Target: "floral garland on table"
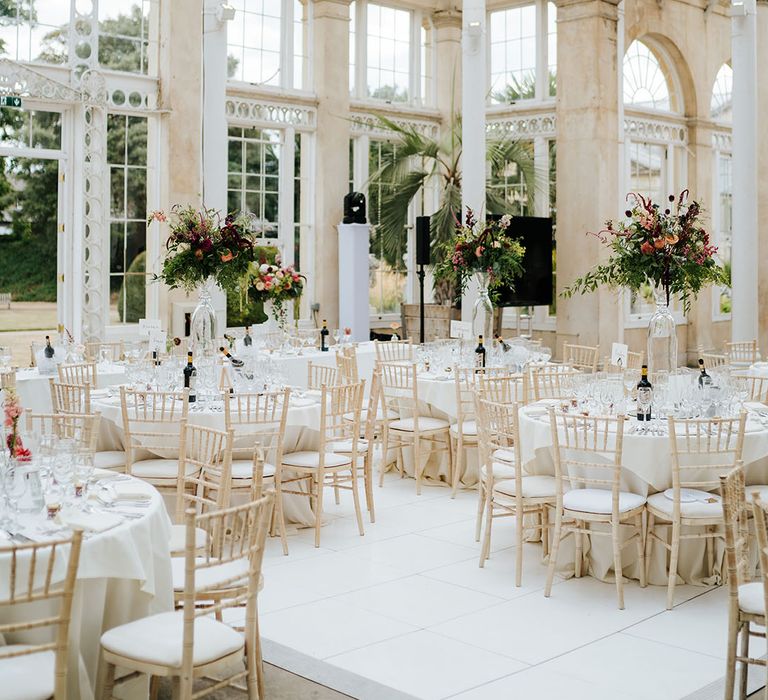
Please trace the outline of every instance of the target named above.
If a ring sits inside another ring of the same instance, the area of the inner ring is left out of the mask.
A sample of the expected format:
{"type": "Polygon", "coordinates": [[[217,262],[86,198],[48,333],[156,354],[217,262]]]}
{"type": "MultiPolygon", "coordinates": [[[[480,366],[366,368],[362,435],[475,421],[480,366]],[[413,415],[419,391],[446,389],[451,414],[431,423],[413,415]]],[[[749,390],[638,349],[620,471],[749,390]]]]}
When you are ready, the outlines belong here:
{"type": "Polygon", "coordinates": [[[31,454],[30,450],[24,447],[19,431],[19,422],[24,410],[20,405],[17,393],[12,389],[5,389],[6,396],[3,404],[4,414],[4,427],[10,429],[6,437],[6,447],[9,451],[10,457],[22,462],[26,462],[31,461],[31,454]]]}
{"type": "Polygon", "coordinates": [[[251,266],[251,274],[248,286],[248,295],[252,302],[272,302],[272,315],[274,319],[283,330],[285,325],[284,302],[298,300],[303,293],[306,278],[291,265],[282,267],[280,257],[278,253],[273,264],[263,260],[251,266]]]}
{"type": "MultiPolygon", "coordinates": [[[[227,214],[223,220],[219,211],[205,208],[198,210],[190,206],[173,205],[170,217],[170,234],[166,243],[167,253],[163,262],[162,271],[157,277],[173,288],[182,288],[190,292],[211,278],[222,288],[231,288],[248,272],[249,264],[253,259],[254,239],[252,231],[252,217],[242,214],[238,216],[227,214]]],[[[156,211],[149,216],[148,221],[169,222],[169,218],[163,211],[156,211]]]]}
{"type": "Polygon", "coordinates": [[[522,261],[525,250],[518,240],[511,238],[508,231],[512,216],[506,215],[497,220],[481,221],[477,220],[473,211],[468,207],[466,211],[465,224],[456,223],[456,234],[454,239],[446,243],[442,248],[442,261],[435,268],[434,274],[437,280],[447,280],[454,284],[458,293],[463,292],[472,276],[477,274],[487,276],[488,289],[492,293],[504,287],[513,288],[515,279],[521,276],[523,272],[522,261]]]}
{"type": "Polygon", "coordinates": [[[671,295],[677,295],[681,299],[685,314],[689,311],[691,301],[706,284],[729,284],[726,272],[716,259],[717,248],[710,243],[709,235],[699,221],[700,205],[695,201],[688,202],[689,191],[685,189],[678,196],[670,195],[668,206],[663,209],[649,198],[631,192],[626,199],[634,205],[625,212],[628,222],[607,221],[605,229],[595,234],[610,251],[608,260],[576,280],[562,292],[562,296],[571,297],[577,292],[584,293],[593,292],[598,286],[625,287],[637,292],[645,283],[663,290],[669,306],[671,295]]]}

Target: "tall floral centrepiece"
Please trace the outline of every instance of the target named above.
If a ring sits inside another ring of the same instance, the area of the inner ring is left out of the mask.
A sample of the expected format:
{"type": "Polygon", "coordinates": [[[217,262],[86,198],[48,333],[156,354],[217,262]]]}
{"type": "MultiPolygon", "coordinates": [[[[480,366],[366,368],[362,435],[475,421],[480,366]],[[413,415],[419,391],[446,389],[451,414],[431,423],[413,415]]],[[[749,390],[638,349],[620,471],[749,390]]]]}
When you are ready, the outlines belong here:
{"type": "Polygon", "coordinates": [[[24,410],[21,406],[16,392],[12,389],[5,389],[6,395],[3,404],[3,412],[4,414],[3,423],[5,435],[6,448],[10,458],[19,462],[27,462],[31,460],[31,455],[30,450],[24,447],[21,436],[19,433],[19,423],[24,410]]]}
{"type": "Polygon", "coordinates": [[[446,280],[452,283],[459,294],[464,292],[471,278],[476,277],[479,288],[479,292],[473,308],[473,332],[488,337],[492,336],[493,313],[493,300],[502,288],[513,288],[515,280],[523,274],[522,260],[525,250],[517,240],[510,237],[509,228],[511,217],[506,215],[497,220],[479,221],[471,209],[467,207],[464,225],[457,222],[454,239],[446,243],[443,249],[443,261],[435,267],[435,280],[446,280]]]}
{"type": "Polygon", "coordinates": [[[305,277],[295,270],[292,265],[282,267],[279,254],[276,254],[273,263],[268,262],[264,259],[253,264],[248,287],[248,295],[252,302],[262,302],[268,312],[280,330],[287,331],[289,321],[287,305],[290,301],[296,302],[303,294],[305,277]]]}
{"type": "Polygon", "coordinates": [[[215,312],[211,303],[211,292],[214,284],[222,288],[234,286],[246,274],[253,259],[254,241],[252,232],[252,217],[244,214],[237,216],[230,214],[223,217],[217,210],[205,208],[198,210],[190,206],[175,205],[171,211],[170,219],[162,212],[152,212],[148,221],[169,222],[171,231],[166,243],[167,252],[160,277],[171,288],[182,288],[188,292],[199,289],[199,302],[192,315],[190,332],[193,347],[196,352],[215,353],[216,323],[215,312]]]}
{"type": "Polygon", "coordinates": [[[681,300],[684,313],[688,313],[691,302],[703,287],[709,284],[728,284],[726,272],[716,259],[717,248],[711,244],[709,236],[699,220],[701,208],[697,201],[689,201],[689,192],[686,188],[678,196],[670,195],[664,208],[639,194],[631,193],[626,197],[631,206],[625,213],[627,220],[619,222],[608,221],[605,229],[595,234],[610,251],[609,259],[576,280],[562,292],[568,298],[577,292],[586,293],[595,291],[599,286],[625,287],[637,293],[646,283],[654,288],[656,299],[656,310],[649,322],[647,350],[649,369],[653,371],[665,370],[674,371],[677,367],[677,345],[675,321],[669,307],[674,295],[681,300]]]}

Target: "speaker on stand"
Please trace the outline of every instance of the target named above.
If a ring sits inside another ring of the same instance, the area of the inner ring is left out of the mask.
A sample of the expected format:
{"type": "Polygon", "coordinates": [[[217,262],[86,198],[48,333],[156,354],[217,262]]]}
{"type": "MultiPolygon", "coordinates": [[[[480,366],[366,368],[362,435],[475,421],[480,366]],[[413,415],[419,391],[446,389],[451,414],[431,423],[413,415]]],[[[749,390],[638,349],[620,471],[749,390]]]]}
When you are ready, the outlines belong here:
{"type": "Polygon", "coordinates": [[[424,266],[430,264],[430,216],[418,216],[416,219],[416,262],[418,269],[417,274],[419,281],[420,331],[420,343],[424,345],[425,339],[424,293],[424,281],[425,277],[424,266]]]}

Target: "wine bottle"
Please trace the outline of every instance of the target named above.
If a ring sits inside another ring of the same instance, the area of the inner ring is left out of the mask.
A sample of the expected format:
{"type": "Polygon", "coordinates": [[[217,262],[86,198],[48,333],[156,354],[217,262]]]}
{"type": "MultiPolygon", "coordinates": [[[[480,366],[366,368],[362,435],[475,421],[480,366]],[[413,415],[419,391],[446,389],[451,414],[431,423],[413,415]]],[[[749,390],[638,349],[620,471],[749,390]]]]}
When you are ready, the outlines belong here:
{"type": "Polygon", "coordinates": [[[509,352],[511,348],[511,346],[505,341],[503,339],[500,335],[501,334],[496,334],[495,339],[498,343],[504,352],[509,352]]]}
{"type": "Polygon", "coordinates": [[[45,340],[46,344],[44,350],[44,356],[49,359],[53,358],[55,353],[53,346],[51,344],[49,336],[45,336],[45,340]]]}
{"type": "Polygon", "coordinates": [[[244,334],[243,343],[244,347],[250,347],[253,341],[250,332],[251,327],[246,325],[244,334]]]}
{"type": "Polygon", "coordinates": [[[196,402],[196,369],[193,363],[193,355],[192,351],[189,351],[187,357],[188,357],[187,364],[184,368],[183,372],[184,380],[184,387],[189,390],[189,402],[196,402]]]}
{"type": "Polygon", "coordinates": [[[647,365],[642,365],[641,378],[637,385],[637,421],[651,421],[651,408],[653,397],[652,385],[648,379],[648,369],[647,365]]]}
{"type": "Polygon", "coordinates": [[[225,333],[223,336],[224,338],[227,342],[229,346],[229,350],[234,349],[235,343],[235,337],[231,335],[225,333]]]}
{"type": "Polygon", "coordinates": [[[327,322],[324,318],[322,325],[322,328],[320,332],[321,340],[321,351],[326,352],[329,350],[327,339],[329,335],[329,331],[327,326],[327,322]]]}
{"type": "Polygon", "coordinates": [[[234,367],[238,368],[243,366],[244,362],[232,356],[228,350],[222,345],[219,349],[226,359],[230,361],[230,364],[234,367]]]}
{"type": "Polygon", "coordinates": [[[486,350],[483,343],[483,335],[479,335],[478,344],[475,350],[476,356],[476,367],[485,368],[486,364],[486,350]]]}
{"type": "Polygon", "coordinates": [[[710,375],[706,372],[705,365],[703,358],[700,358],[698,361],[700,372],[698,379],[698,385],[701,390],[712,385],[712,379],[710,375]]]}
{"type": "Polygon", "coordinates": [[[153,349],[152,354],[152,366],[157,368],[160,364],[160,362],[158,358],[158,351],[153,349]]]}

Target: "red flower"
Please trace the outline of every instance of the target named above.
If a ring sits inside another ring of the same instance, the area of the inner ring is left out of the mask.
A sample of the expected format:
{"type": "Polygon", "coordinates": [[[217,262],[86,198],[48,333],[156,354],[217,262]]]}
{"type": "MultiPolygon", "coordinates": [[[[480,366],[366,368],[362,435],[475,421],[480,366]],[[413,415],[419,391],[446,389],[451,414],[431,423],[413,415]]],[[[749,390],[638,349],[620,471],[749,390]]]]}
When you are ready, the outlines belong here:
{"type": "Polygon", "coordinates": [[[227,262],[233,259],[234,257],[233,253],[231,251],[227,250],[225,252],[220,255],[221,261],[223,262],[227,262]]]}
{"type": "Polygon", "coordinates": [[[652,254],[654,251],[654,246],[650,244],[650,243],[646,241],[641,246],[641,252],[646,255],[652,254]]]}

